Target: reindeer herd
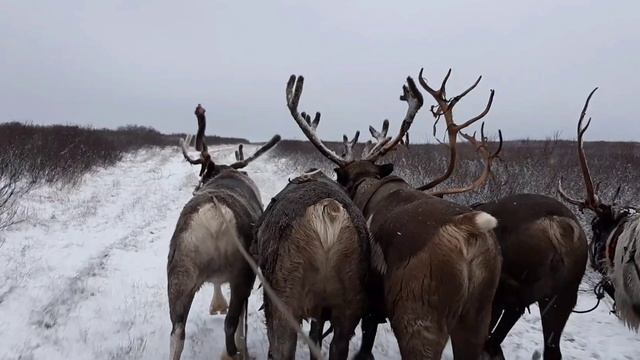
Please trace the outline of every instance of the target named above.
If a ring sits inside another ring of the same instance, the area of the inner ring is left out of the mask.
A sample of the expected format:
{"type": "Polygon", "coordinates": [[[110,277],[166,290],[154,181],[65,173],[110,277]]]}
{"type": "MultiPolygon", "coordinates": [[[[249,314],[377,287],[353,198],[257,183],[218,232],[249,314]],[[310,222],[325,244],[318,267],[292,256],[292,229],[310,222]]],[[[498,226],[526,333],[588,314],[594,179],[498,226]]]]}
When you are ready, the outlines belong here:
{"type": "Polygon", "coordinates": [[[371,359],[378,325],[389,320],[403,359],[439,359],[450,338],[455,359],[504,359],[500,345],[529,304],[539,303],[544,339],[544,359],[561,359],[560,343],[562,331],[576,303],[578,289],[589,258],[591,266],[603,275],[601,286],[615,301],[617,314],[632,330],[640,327],[640,216],[634,208],[602,203],[591,179],[583,146],[583,136],[590,123],[582,125],[592,92],[586,102],[578,123],[578,153],[587,191],[587,199],[581,202],[568,196],[559,183],[558,192],[569,203],[594,212],[590,242],[573,212],[554,197],[532,194],[516,194],[486,203],[462,204],[444,199],[446,195],[471,191],[485,184],[502,149],[502,133],[493,152],[481,126],[480,139],[464,130],[486,116],[495,97],[492,89],[486,107],[476,116],[457,123],[453,111],[458,102],[478,85],[482,77],[458,96],[447,97],[446,88],[450,69],[438,89],[432,88],[419,71],[419,84],[436,102],[429,110],[436,119],[445,118],[450,160],[444,174],[415,188],[403,178],[393,175],[394,165],[380,162],[391,151],[408,144],[408,133],[425,100],[413,79],[408,76],[400,99],[408,105],[396,136],[388,136],[389,122],[385,120],[380,131],[370,126],[371,137],[360,154],[355,153],[359,132],[350,140],[345,136],[341,155],[325,145],[316,133],[321,117],[298,110],[305,78],[293,74],[286,85],[286,104],[295,123],[318,151],[335,165],[336,180],[313,167],[294,179],[263,208],[258,187],[242,169],[274,146],[281,138],[276,135],[246,160],[240,145],[233,165],[214,163],[205,143],[205,110],[199,105],[196,111],[199,126],[196,139],[197,159],[188,154],[191,136],[180,143],[186,161],[200,166],[200,181],[188,203],[184,206],[171,239],[167,266],[168,296],[171,322],[170,359],[179,360],[185,343],[187,318],[194,295],[205,281],[215,284],[210,314],[226,313],[224,326],[226,350],[223,358],[248,358],[246,346],[246,310],[256,276],[260,278],[264,292],[264,306],[270,359],[294,359],[299,333],[309,343],[312,358],[319,358],[322,339],[333,331],[328,359],[348,359],[349,343],[359,323],[362,329],[362,343],[354,359],[371,359]],[[455,172],[459,136],[471,144],[483,159],[485,169],[473,183],[459,188],[433,190],[455,172]],[[228,305],[219,286],[230,283],[231,295],[228,305]],[[300,331],[301,320],[311,321],[308,337],[300,331]]]}

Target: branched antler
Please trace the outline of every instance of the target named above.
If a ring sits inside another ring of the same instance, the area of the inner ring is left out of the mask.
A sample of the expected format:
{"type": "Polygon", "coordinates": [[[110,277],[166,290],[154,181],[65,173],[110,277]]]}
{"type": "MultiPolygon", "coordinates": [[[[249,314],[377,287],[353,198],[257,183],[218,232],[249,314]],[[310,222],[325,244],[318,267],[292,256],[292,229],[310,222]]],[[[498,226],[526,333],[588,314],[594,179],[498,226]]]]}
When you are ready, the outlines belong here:
{"type": "Polygon", "coordinates": [[[591,118],[588,119],[586,124],[583,127],[583,123],[589,103],[594,93],[598,90],[598,86],[591,91],[586,100],[579,118],[577,129],[578,154],[587,194],[587,199],[581,201],[571,197],[566,193],[562,187],[562,177],[559,181],[558,186],[558,192],[563,199],[572,204],[579,206],[581,210],[585,209],[589,209],[595,212],[601,212],[600,208],[602,204],[597,194],[597,190],[594,186],[591,176],[584,150],[583,137],[589,127],[591,122],[591,118]]]}
{"type": "Polygon", "coordinates": [[[317,135],[316,130],[319,125],[321,114],[317,111],[312,121],[311,117],[307,113],[298,111],[298,107],[304,84],[304,76],[299,76],[291,75],[287,84],[286,91],[287,106],[293,118],[309,141],[327,158],[339,166],[345,166],[349,161],[343,158],[327,147],[320,139],[317,135]]]}
{"type": "Polygon", "coordinates": [[[266,143],[261,147],[252,155],[248,158],[244,160],[244,156],[242,152],[242,145],[239,146],[239,151],[236,152],[236,158],[238,161],[229,166],[235,169],[245,168],[250,163],[262,155],[276,145],[281,139],[280,135],[275,135],[266,143]],[[240,157],[240,159],[237,158],[240,157]]]}
{"type": "Polygon", "coordinates": [[[200,176],[202,176],[211,161],[211,157],[205,142],[205,135],[206,121],[205,110],[199,103],[194,112],[198,121],[198,127],[195,144],[196,149],[200,151],[200,157],[196,159],[189,156],[187,148],[193,139],[193,135],[186,135],[184,141],[182,138],[179,142],[184,157],[191,165],[201,165],[200,176]]]}
{"type": "Polygon", "coordinates": [[[375,143],[369,141],[365,151],[363,151],[362,158],[366,158],[368,155],[373,154],[377,152],[385,145],[391,140],[391,137],[387,137],[389,126],[389,119],[384,119],[381,131],[377,131],[373,126],[369,126],[370,135],[375,139],[375,143]]]}
{"type": "MultiPolygon", "coordinates": [[[[359,132],[357,132],[352,140],[348,139],[346,135],[343,136],[344,151],[341,157],[322,143],[316,132],[321,116],[318,111],[313,120],[306,112],[298,112],[298,107],[304,84],[304,77],[291,75],[286,88],[287,105],[293,118],[310,142],[327,158],[341,167],[346,165],[355,160],[353,149],[359,138],[359,132]]],[[[399,99],[408,103],[408,109],[397,136],[395,138],[387,137],[389,122],[385,119],[381,132],[370,126],[370,132],[376,140],[375,145],[369,141],[362,152],[361,160],[375,161],[392,149],[404,139],[418,111],[423,104],[423,98],[412,78],[408,76],[407,84],[403,86],[403,94],[399,99]]]]}
{"type": "Polygon", "coordinates": [[[423,96],[417,88],[414,81],[411,77],[407,77],[407,82],[403,87],[403,95],[400,96],[400,100],[407,102],[408,108],[397,135],[393,138],[387,137],[389,122],[385,119],[381,132],[376,131],[371,125],[370,128],[371,135],[375,138],[377,142],[370,151],[363,155],[363,160],[375,161],[397,146],[403,139],[408,132],[418,111],[422,106],[424,102],[423,96]]]}
{"type": "Polygon", "coordinates": [[[244,160],[243,147],[243,146],[241,143],[238,147],[238,150],[235,151],[235,155],[236,161],[240,161],[244,160]]]}
{"type": "Polygon", "coordinates": [[[485,184],[491,174],[491,167],[494,161],[498,159],[503,146],[503,139],[501,130],[498,130],[499,141],[498,148],[493,152],[490,151],[487,141],[487,138],[484,134],[484,121],[481,126],[481,136],[480,141],[477,140],[475,134],[469,135],[460,131],[460,135],[475,148],[477,153],[484,159],[485,165],[484,169],[480,176],[470,184],[464,187],[448,189],[444,190],[429,192],[431,195],[440,197],[451,194],[458,194],[475,190],[485,184]]]}
{"type": "Polygon", "coordinates": [[[354,160],[353,148],[355,144],[357,144],[360,132],[358,131],[357,130],[352,140],[349,140],[347,136],[343,134],[343,142],[344,150],[342,156],[342,158],[346,161],[350,162],[354,160]]]}
{"type": "Polygon", "coordinates": [[[435,127],[440,117],[444,117],[446,123],[446,127],[449,143],[449,148],[450,154],[448,167],[444,174],[430,182],[418,188],[420,190],[428,190],[438,185],[450,177],[454,171],[457,160],[456,146],[458,133],[469,126],[486,116],[490,109],[494,98],[495,91],[491,88],[489,98],[484,110],[476,116],[460,124],[455,123],[453,115],[453,109],[458,102],[465,96],[477,87],[483,76],[481,76],[468,88],[458,95],[448,100],[446,94],[446,84],[451,74],[451,69],[449,69],[438,90],[431,88],[423,76],[423,68],[419,73],[419,81],[421,85],[436,101],[436,105],[431,106],[431,112],[437,121],[434,125],[434,137],[436,129],[435,127]]]}

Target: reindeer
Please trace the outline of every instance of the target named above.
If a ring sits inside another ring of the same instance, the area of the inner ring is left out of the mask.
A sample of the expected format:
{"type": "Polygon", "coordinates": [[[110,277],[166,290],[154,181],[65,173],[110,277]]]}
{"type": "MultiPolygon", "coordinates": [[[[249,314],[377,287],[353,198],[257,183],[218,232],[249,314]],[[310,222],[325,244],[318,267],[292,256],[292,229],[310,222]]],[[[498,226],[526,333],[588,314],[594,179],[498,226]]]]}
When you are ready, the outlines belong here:
{"type": "Polygon", "coordinates": [[[561,197],[572,205],[578,206],[581,211],[585,209],[591,210],[595,215],[591,223],[592,233],[590,261],[591,267],[603,275],[604,288],[615,301],[616,313],[629,328],[637,332],[640,326],[640,250],[640,214],[637,208],[629,206],[617,206],[615,202],[620,192],[618,188],[610,204],[605,204],[597,194],[598,186],[594,187],[583,146],[583,137],[591,122],[591,117],[583,127],[584,120],[590,100],[597,89],[596,87],[588,96],[579,118],[577,130],[578,138],[578,155],[587,193],[587,198],[581,201],[569,196],[562,188],[562,179],[558,185],[558,191],[561,197]]]}
{"type": "MultiPolygon", "coordinates": [[[[360,319],[363,315],[365,296],[365,284],[369,261],[368,234],[363,216],[341,187],[318,170],[314,169],[292,180],[281,192],[274,197],[266,209],[257,228],[256,246],[261,268],[266,280],[272,287],[278,298],[282,300],[298,323],[303,319],[315,319],[309,336],[316,344],[320,344],[325,320],[329,321],[335,330],[330,349],[329,359],[347,359],[349,342],[360,319]]],[[[274,307],[269,296],[264,293],[265,313],[269,343],[269,359],[295,359],[297,332],[279,310],[274,307]]]]}
{"type": "Polygon", "coordinates": [[[363,346],[356,358],[371,358],[371,352],[378,323],[388,316],[403,359],[439,359],[449,337],[451,335],[455,357],[465,359],[476,359],[481,354],[491,315],[491,301],[498,283],[501,263],[500,250],[492,232],[497,220],[489,214],[456,204],[415,189],[402,179],[392,175],[393,164],[376,164],[377,160],[396,147],[409,129],[416,114],[423,104],[423,99],[412,78],[408,77],[400,99],[409,105],[398,134],[393,138],[386,136],[388,120],[383,123],[383,129],[380,133],[370,126],[371,135],[378,141],[368,144],[358,160],[341,157],[324,145],[315,132],[321,115],[317,112],[313,121],[306,113],[299,113],[298,106],[303,87],[304,77],[292,75],[287,85],[287,104],[293,118],[306,136],[324,156],[336,164],[337,181],[342,185],[366,218],[371,236],[371,262],[376,271],[372,276],[380,280],[369,295],[371,303],[379,306],[370,309],[363,319],[363,346]]]}
{"type": "MultiPolygon", "coordinates": [[[[170,345],[170,360],[180,359],[184,344],[187,317],[195,294],[206,281],[214,284],[214,294],[210,309],[211,314],[227,312],[225,320],[226,357],[246,356],[246,338],[240,332],[236,333],[242,313],[246,311],[247,302],[255,280],[255,275],[240,253],[240,247],[249,249],[253,241],[253,227],[262,213],[262,204],[258,188],[246,173],[240,170],[274,146],[280,139],[279,135],[275,136],[252,156],[245,160],[241,146],[236,155],[236,162],[230,165],[216,164],[211,158],[204,140],[204,131],[199,131],[196,143],[203,145],[199,158],[191,158],[186,150],[190,139],[180,141],[183,154],[188,163],[202,165],[200,185],[181,212],[173,235],[171,239],[167,265],[168,297],[172,327],[170,345]],[[229,306],[224,298],[220,286],[225,282],[230,282],[231,297],[229,306]],[[238,354],[235,336],[243,337],[242,354],[238,354]]],[[[204,114],[199,115],[199,123],[204,126],[204,114]]]]}
{"type": "MultiPolygon", "coordinates": [[[[537,301],[541,310],[544,338],[544,359],[561,358],[560,340],[563,329],[576,302],[578,288],[584,273],[587,255],[586,237],[573,213],[560,202],[551,197],[534,194],[516,194],[486,203],[471,204],[471,208],[489,213],[498,220],[498,227],[494,230],[500,246],[503,260],[500,281],[493,302],[490,329],[493,329],[485,345],[485,351],[491,358],[503,358],[500,344],[528,306],[537,301]]],[[[453,110],[456,104],[479,84],[481,77],[463,93],[450,99],[446,98],[446,83],[452,70],[449,70],[439,90],[432,89],[423,78],[421,69],[420,84],[438,103],[430,109],[435,119],[434,128],[441,117],[445,119],[450,148],[449,162],[445,174],[419,189],[428,190],[445,181],[454,171],[457,155],[455,144],[458,134],[473,145],[488,161],[486,169],[472,185],[436,194],[451,194],[465,192],[481,186],[488,180],[491,162],[501,150],[502,136],[499,131],[500,143],[496,152],[491,155],[485,143],[484,123],[481,128],[481,142],[461,131],[469,121],[474,122],[478,118],[473,118],[461,125],[455,124],[453,110]]],[[[485,111],[479,115],[484,116],[491,105],[493,95],[492,91],[485,111]]]]}
{"type": "Polygon", "coordinates": [[[498,227],[494,230],[502,251],[503,262],[500,282],[494,298],[491,325],[492,330],[485,346],[486,353],[493,359],[504,358],[501,348],[501,343],[529,305],[535,302],[539,304],[544,340],[544,359],[561,359],[560,341],[564,327],[576,303],[578,288],[585,270],[587,254],[586,237],[574,214],[560,202],[548,196],[524,193],[511,195],[491,202],[474,204],[472,208],[486,212],[498,219],[498,227]]]}

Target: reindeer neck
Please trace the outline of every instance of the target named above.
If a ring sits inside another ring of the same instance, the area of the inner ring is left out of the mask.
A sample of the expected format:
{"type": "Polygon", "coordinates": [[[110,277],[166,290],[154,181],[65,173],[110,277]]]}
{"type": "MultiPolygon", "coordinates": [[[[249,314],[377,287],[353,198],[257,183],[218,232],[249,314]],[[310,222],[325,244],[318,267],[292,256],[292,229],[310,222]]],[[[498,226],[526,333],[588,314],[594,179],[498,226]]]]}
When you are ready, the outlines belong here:
{"type": "Polygon", "coordinates": [[[223,172],[206,182],[196,194],[214,193],[222,191],[237,194],[242,197],[258,203],[262,207],[262,203],[260,193],[257,186],[249,176],[241,172],[234,170],[224,170],[223,172]]]}
{"type": "Polygon", "coordinates": [[[353,196],[353,200],[356,205],[363,213],[367,217],[370,209],[375,208],[381,199],[389,193],[398,189],[412,188],[402,178],[395,176],[388,176],[382,179],[372,178],[366,178],[358,182],[355,187],[353,196]]]}

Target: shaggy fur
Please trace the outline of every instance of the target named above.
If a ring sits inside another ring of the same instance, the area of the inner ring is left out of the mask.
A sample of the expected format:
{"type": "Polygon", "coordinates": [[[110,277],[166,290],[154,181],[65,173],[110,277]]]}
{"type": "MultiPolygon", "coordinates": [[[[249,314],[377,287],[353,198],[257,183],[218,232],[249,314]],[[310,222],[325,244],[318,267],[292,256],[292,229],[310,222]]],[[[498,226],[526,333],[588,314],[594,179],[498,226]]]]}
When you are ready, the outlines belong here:
{"type": "Polygon", "coordinates": [[[618,231],[613,231],[607,242],[607,249],[614,252],[607,257],[606,270],[608,276],[612,281],[615,288],[615,297],[617,314],[629,328],[637,331],[640,326],[640,214],[635,214],[625,218],[625,220],[618,225],[618,231]],[[615,238],[615,247],[609,246],[615,238]],[[612,263],[610,259],[614,259],[612,263]]]}
{"type": "MultiPolygon", "coordinates": [[[[334,336],[331,344],[330,359],[347,359],[349,341],[363,312],[365,285],[369,254],[368,235],[363,217],[340,188],[323,174],[317,172],[313,175],[296,178],[275,197],[267,208],[257,228],[257,243],[256,250],[265,277],[279,297],[289,308],[296,319],[316,319],[322,324],[325,320],[330,320],[334,328],[334,336]]],[[[269,296],[264,296],[269,345],[269,357],[275,359],[295,359],[296,332],[284,320],[282,315],[271,303],[269,296]]]]}
{"type": "Polygon", "coordinates": [[[253,226],[263,211],[256,185],[246,174],[230,169],[225,169],[205,184],[183,208],[171,240],[167,266],[168,292],[170,315],[172,323],[171,342],[171,360],[179,360],[184,344],[186,322],[193,297],[203,283],[208,281],[214,283],[216,289],[212,303],[212,310],[226,312],[219,286],[223,283],[230,282],[231,290],[231,302],[225,321],[225,329],[227,354],[232,356],[238,353],[234,335],[254,282],[255,275],[241,255],[236,244],[236,238],[248,249],[253,241],[253,226]]]}

